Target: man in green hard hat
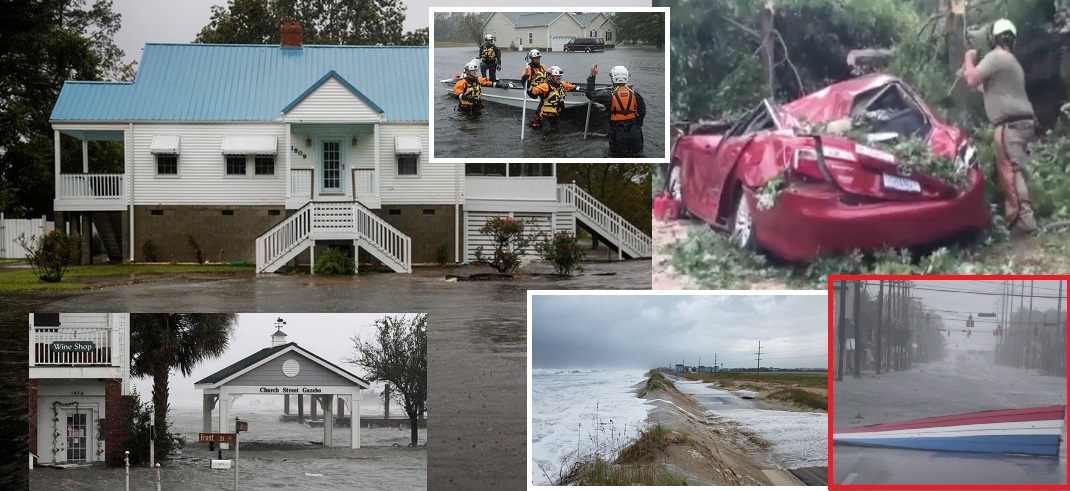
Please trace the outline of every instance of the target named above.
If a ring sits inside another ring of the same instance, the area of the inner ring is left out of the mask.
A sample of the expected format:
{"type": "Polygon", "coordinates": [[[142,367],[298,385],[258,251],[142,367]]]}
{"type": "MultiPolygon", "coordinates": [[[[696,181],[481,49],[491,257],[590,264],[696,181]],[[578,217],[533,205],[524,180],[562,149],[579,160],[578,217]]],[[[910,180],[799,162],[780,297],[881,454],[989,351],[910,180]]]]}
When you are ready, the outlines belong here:
{"type": "Polygon", "coordinates": [[[1035,140],[1036,121],[1032,105],[1026,93],[1024,70],[1012,52],[1017,38],[1017,32],[1013,22],[1001,18],[993,24],[990,39],[991,50],[980,62],[976,64],[977,50],[972,49],[966,52],[964,62],[960,74],[970,86],[977,87],[983,92],[986,115],[994,127],[997,172],[999,186],[1004,198],[1004,216],[1013,235],[1031,235],[1037,228],[1024,172],[1028,157],[1028,144],[1035,140]]]}

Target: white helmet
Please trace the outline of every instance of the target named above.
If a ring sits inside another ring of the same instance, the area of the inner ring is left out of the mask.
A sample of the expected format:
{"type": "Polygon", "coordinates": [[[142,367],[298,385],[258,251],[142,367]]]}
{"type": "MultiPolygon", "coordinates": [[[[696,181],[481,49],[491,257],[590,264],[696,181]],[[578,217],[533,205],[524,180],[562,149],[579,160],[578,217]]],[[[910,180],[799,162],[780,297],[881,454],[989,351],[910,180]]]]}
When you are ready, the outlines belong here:
{"type": "Polygon", "coordinates": [[[554,76],[559,76],[563,74],[563,70],[560,67],[556,66],[552,66],[549,70],[549,75],[554,76]]]}
{"type": "Polygon", "coordinates": [[[473,70],[478,70],[480,65],[479,61],[474,59],[466,64],[464,68],[465,73],[466,73],[473,70]]]}
{"type": "Polygon", "coordinates": [[[495,36],[491,34],[486,34],[484,37],[485,41],[487,42],[491,42],[495,41],[495,36]]]}
{"type": "Polygon", "coordinates": [[[530,58],[537,58],[541,57],[541,52],[537,49],[531,49],[528,54],[529,59],[530,58]]]}
{"type": "Polygon", "coordinates": [[[616,66],[611,69],[610,74],[613,83],[618,84],[625,84],[628,82],[629,74],[628,70],[623,66],[616,66]]]}

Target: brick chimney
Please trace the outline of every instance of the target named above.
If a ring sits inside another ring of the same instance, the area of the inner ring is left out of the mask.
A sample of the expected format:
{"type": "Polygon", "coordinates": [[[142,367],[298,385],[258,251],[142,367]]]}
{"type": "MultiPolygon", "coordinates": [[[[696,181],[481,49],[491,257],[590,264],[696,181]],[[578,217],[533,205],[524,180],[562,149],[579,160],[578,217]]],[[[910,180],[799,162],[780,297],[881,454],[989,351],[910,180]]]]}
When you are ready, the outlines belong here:
{"type": "Polygon", "coordinates": [[[280,48],[285,49],[302,49],[303,31],[299,23],[294,21],[289,22],[284,22],[280,28],[280,48]]]}

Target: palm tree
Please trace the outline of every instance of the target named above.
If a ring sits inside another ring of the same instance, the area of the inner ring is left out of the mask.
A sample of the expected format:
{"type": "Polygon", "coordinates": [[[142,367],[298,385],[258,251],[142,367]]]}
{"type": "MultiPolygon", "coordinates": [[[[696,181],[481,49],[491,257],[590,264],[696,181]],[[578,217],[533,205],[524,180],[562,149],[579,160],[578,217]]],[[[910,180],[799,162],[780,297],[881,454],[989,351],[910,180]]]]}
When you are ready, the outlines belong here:
{"type": "Polygon", "coordinates": [[[131,314],[130,350],[131,354],[131,375],[138,378],[153,377],[152,396],[155,414],[154,423],[157,428],[165,428],[169,391],[169,374],[172,369],[177,369],[185,376],[189,376],[197,364],[207,359],[220,356],[227,349],[236,321],[236,314],[206,314],[152,313],[152,314],[131,314]]]}

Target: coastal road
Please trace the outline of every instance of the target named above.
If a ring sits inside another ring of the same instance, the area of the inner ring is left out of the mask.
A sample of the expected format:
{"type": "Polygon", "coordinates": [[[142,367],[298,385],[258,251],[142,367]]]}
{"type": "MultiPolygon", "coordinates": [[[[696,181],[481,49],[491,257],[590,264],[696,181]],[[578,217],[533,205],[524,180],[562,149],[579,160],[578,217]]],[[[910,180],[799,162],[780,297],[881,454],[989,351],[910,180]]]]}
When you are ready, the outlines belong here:
{"type": "MultiPolygon", "coordinates": [[[[1066,404],[1066,378],[1041,375],[1037,371],[997,366],[979,359],[959,362],[948,361],[920,364],[908,371],[887,373],[879,376],[869,373],[858,379],[849,376],[833,385],[831,412],[836,429],[979,411],[1021,408],[1066,404]]],[[[859,447],[839,444],[833,446],[832,482],[839,484],[1056,484],[1066,483],[1066,428],[1059,457],[1018,456],[859,447]]]]}

